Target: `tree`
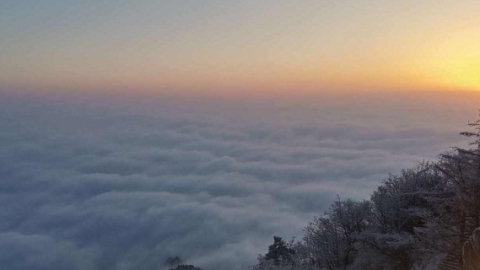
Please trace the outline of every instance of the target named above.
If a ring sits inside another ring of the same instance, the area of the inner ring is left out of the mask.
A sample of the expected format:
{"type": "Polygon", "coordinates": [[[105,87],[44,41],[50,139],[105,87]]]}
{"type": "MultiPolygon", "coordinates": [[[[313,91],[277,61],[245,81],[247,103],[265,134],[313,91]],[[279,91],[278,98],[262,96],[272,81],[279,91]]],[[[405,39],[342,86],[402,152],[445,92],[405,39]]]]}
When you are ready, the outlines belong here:
{"type": "Polygon", "coordinates": [[[468,125],[474,127],[474,132],[461,132],[462,135],[475,138],[470,149],[457,148],[440,156],[437,162],[424,162],[413,168],[404,170],[398,175],[390,175],[372,195],[369,201],[357,202],[349,200],[334,202],[325,214],[315,218],[305,227],[303,240],[295,245],[288,245],[279,237],[275,237],[267,255],[259,257],[259,263],[251,270],[304,270],[308,269],[347,270],[374,270],[389,269],[400,270],[423,269],[456,270],[479,269],[480,229],[474,230],[480,226],[480,120],[468,125]],[[285,252],[285,247],[292,248],[293,253],[285,252]]]}
{"type": "Polygon", "coordinates": [[[280,255],[277,261],[271,258],[273,256],[268,256],[270,259],[267,259],[267,256],[260,255],[258,257],[258,263],[250,267],[249,266],[249,270],[315,270],[317,269],[313,263],[307,249],[303,243],[291,241],[292,242],[286,243],[281,238],[276,240],[279,242],[283,242],[283,244],[286,244],[286,248],[295,251],[293,252],[289,252],[291,256],[291,260],[282,260],[280,255]]]}
{"type": "Polygon", "coordinates": [[[203,270],[203,269],[196,267],[193,265],[179,265],[175,268],[169,270],[203,270]]]}
{"type": "Polygon", "coordinates": [[[461,251],[462,247],[467,239],[480,224],[480,119],[468,125],[473,127],[473,131],[459,133],[467,137],[472,137],[475,139],[469,144],[474,147],[469,149],[459,148],[454,148],[454,151],[442,155],[438,163],[438,167],[442,172],[447,182],[448,188],[452,195],[443,204],[446,211],[443,219],[439,219],[437,222],[444,230],[449,232],[448,244],[444,252],[448,255],[442,264],[453,266],[459,269],[463,268],[463,261],[461,251]]]}
{"type": "Polygon", "coordinates": [[[329,269],[346,269],[352,263],[358,252],[357,246],[358,240],[358,236],[368,227],[371,205],[369,201],[356,202],[351,200],[342,201],[338,200],[332,204],[330,210],[325,213],[323,217],[319,217],[310,222],[304,230],[304,244],[309,250],[313,260],[317,266],[329,269]]]}
{"type": "Polygon", "coordinates": [[[479,250],[480,244],[480,228],[477,228],[470,237],[464,245],[463,248],[463,256],[464,270],[480,270],[480,248],[479,250]]]}
{"type": "Polygon", "coordinates": [[[274,236],[274,243],[268,247],[268,252],[265,256],[266,261],[267,260],[271,260],[273,261],[275,265],[279,265],[282,263],[291,263],[293,258],[293,255],[295,255],[295,250],[290,247],[292,245],[288,246],[287,244],[282,238],[278,236],[274,236]]]}

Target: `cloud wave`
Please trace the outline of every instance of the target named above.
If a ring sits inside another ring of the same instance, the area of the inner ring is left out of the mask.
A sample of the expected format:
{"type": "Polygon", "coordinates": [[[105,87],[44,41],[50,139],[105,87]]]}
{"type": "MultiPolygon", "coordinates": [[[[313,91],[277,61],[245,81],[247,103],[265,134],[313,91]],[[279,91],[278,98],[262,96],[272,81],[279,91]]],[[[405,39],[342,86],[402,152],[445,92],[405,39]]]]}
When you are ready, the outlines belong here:
{"type": "Polygon", "coordinates": [[[340,112],[333,120],[331,108],[316,109],[299,105],[285,107],[259,103],[219,103],[168,100],[134,104],[101,100],[71,100],[7,98],[0,104],[0,268],[17,270],[30,269],[104,269],[164,269],[164,262],[170,256],[179,256],[186,261],[206,269],[241,269],[253,263],[258,253],[264,252],[273,235],[298,236],[308,220],[326,210],[337,194],[343,197],[366,198],[380,181],[389,173],[411,165],[425,157],[433,157],[450,146],[462,142],[453,128],[445,128],[445,122],[425,122],[421,125],[407,125],[409,119],[392,127],[389,116],[379,122],[358,117],[369,113],[361,107],[351,113],[340,112]]]}

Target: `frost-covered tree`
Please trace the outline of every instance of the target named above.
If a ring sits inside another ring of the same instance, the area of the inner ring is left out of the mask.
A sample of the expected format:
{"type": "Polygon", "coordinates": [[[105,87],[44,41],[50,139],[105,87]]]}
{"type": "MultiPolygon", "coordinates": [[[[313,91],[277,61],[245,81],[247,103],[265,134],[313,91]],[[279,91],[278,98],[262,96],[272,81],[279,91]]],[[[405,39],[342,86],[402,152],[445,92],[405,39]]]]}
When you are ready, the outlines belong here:
{"type": "Polygon", "coordinates": [[[466,242],[463,248],[463,269],[466,270],[480,270],[480,228],[477,228],[469,238],[466,242]]]}
{"type": "Polygon", "coordinates": [[[362,241],[368,246],[382,252],[383,255],[389,256],[396,269],[410,269],[419,256],[424,252],[419,244],[418,231],[424,229],[433,215],[432,212],[437,206],[438,202],[442,200],[445,192],[445,182],[440,171],[435,167],[433,163],[423,162],[416,167],[411,169],[404,170],[398,175],[390,175],[378,188],[371,196],[371,200],[373,205],[372,218],[373,222],[369,230],[362,234],[362,241]]]}
{"type": "Polygon", "coordinates": [[[446,254],[443,264],[443,269],[460,269],[464,266],[461,251],[462,246],[475,229],[480,226],[480,120],[469,124],[475,129],[471,132],[463,132],[460,134],[475,139],[470,143],[471,149],[455,148],[455,151],[442,155],[438,163],[438,167],[443,173],[447,183],[451,196],[445,199],[443,203],[438,206],[437,209],[444,210],[444,214],[435,219],[437,226],[440,230],[448,233],[448,237],[444,237],[442,242],[446,243],[444,250],[439,250],[446,254]]]}
{"type": "Polygon", "coordinates": [[[274,250],[279,250],[282,245],[272,245],[267,256],[259,256],[259,262],[252,270],[298,270],[302,269],[353,270],[461,270],[478,269],[480,244],[480,234],[478,230],[470,237],[476,228],[480,227],[480,120],[470,124],[475,129],[471,132],[460,133],[473,139],[470,149],[457,148],[440,156],[439,160],[432,162],[424,162],[413,168],[403,170],[399,175],[390,175],[372,195],[369,201],[357,202],[350,200],[334,202],[328,211],[321,216],[315,218],[305,227],[303,241],[289,245],[295,251],[290,260],[285,259],[279,260],[274,250]]]}
{"type": "Polygon", "coordinates": [[[282,238],[278,236],[274,236],[274,243],[268,247],[268,252],[265,256],[266,261],[267,260],[271,260],[276,265],[292,263],[293,261],[293,257],[295,254],[295,250],[288,245],[287,244],[282,238]]]}
{"type": "Polygon", "coordinates": [[[285,260],[280,259],[276,261],[270,258],[272,257],[266,255],[272,252],[270,252],[265,255],[258,255],[258,262],[256,265],[249,267],[249,270],[313,270],[317,269],[312,262],[305,247],[301,242],[297,242],[295,244],[293,240],[288,243],[285,243],[286,248],[289,250],[288,255],[289,259],[285,260]]]}
{"type": "Polygon", "coordinates": [[[355,202],[351,200],[341,201],[339,200],[334,203],[329,210],[321,217],[315,218],[304,230],[304,244],[311,255],[312,259],[319,268],[332,269],[346,269],[353,261],[357,254],[358,250],[356,246],[359,234],[368,226],[371,207],[370,202],[366,201],[360,202],[355,202]]]}

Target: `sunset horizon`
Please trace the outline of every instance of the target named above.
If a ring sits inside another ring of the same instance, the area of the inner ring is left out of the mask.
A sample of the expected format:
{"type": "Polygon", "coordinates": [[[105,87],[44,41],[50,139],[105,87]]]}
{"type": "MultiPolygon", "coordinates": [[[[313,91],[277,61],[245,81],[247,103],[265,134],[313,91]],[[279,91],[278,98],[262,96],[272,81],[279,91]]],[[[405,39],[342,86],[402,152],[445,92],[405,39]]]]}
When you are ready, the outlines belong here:
{"type": "Polygon", "coordinates": [[[473,1],[407,1],[399,2],[368,0],[354,4],[304,0],[294,4],[287,1],[276,2],[272,5],[253,1],[231,4],[217,1],[205,2],[183,2],[175,5],[165,1],[138,4],[89,1],[72,5],[50,0],[50,4],[29,2],[19,3],[12,1],[3,2],[1,12],[0,89],[47,89],[59,91],[108,91],[112,93],[126,91],[192,94],[215,92],[236,96],[243,92],[281,94],[290,91],[317,93],[324,91],[415,90],[419,89],[480,91],[480,55],[477,49],[480,45],[480,20],[475,11],[480,9],[480,3],[473,1]]]}

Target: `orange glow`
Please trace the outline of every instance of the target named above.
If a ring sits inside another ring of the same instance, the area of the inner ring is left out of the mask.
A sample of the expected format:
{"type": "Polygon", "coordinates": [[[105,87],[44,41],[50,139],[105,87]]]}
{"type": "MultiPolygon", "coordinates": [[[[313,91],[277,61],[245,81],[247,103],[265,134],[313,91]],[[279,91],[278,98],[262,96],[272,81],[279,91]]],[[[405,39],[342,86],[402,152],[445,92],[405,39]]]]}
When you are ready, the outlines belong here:
{"type": "Polygon", "coordinates": [[[480,28],[476,28],[454,34],[438,46],[432,55],[433,73],[437,74],[441,82],[450,87],[456,87],[473,90],[480,90],[480,28]]]}
{"type": "MultiPolygon", "coordinates": [[[[195,21],[188,21],[189,16],[171,17],[172,25],[165,24],[156,13],[162,8],[146,8],[142,11],[150,15],[151,20],[143,21],[141,13],[125,13],[140,18],[127,20],[122,29],[117,27],[116,17],[107,18],[95,27],[79,30],[72,25],[70,31],[61,31],[49,38],[34,31],[28,35],[21,34],[31,28],[17,29],[3,39],[6,45],[0,47],[0,88],[36,88],[45,91],[100,91],[143,93],[161,93],[185,95],[202,94],[234,96],[243,95],[314,94],[329,91],[390,91],[423,89],[428,90],[480,90],[480,19],[476,11],[480,8],[479,1],[443,2],[428,0],[421,3],[413,1],[367,1],[368,5],[341,3],[328,4],[321,1],[302,1],[304,5],[289,1],[281,1],[272,6],[261,1],[239,4],[243,8],[210,14],[208,9],[195,21]],[[180,20],[187,20],[181,25],[180,20]]],[[[46,25],[43,29],[48,33],[53,28],[46,25]]]]}
{"type": "Polygon", "coordinates": [[[418,74],[420,82],[441,89],[451,89],[476,91],[480,90],[480,52],[478,48],[480,48],[480,28],[469,28],[452,31],[443,35],[433,38],[429,41],[428,48],[424,49],[421,54],[417,54],[412,70],[418,74]]]}

